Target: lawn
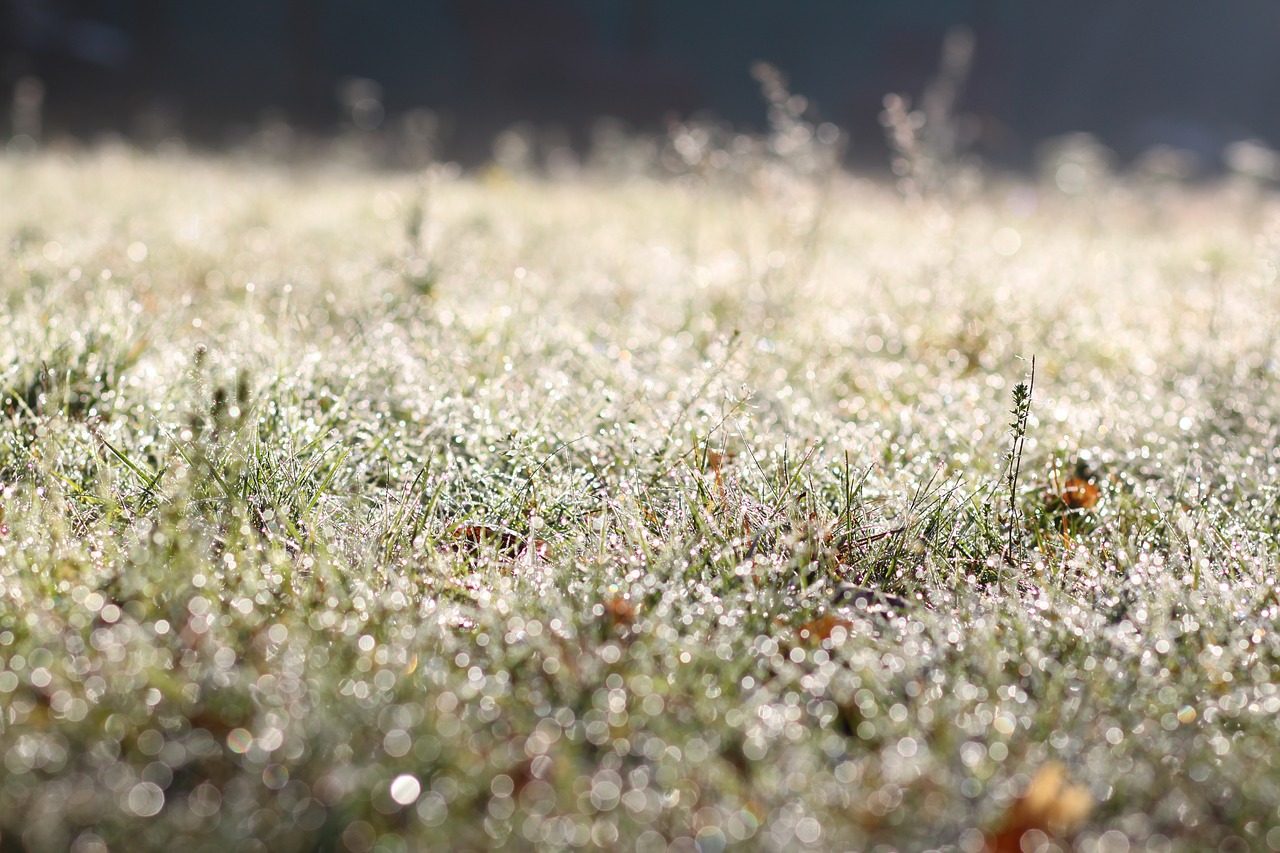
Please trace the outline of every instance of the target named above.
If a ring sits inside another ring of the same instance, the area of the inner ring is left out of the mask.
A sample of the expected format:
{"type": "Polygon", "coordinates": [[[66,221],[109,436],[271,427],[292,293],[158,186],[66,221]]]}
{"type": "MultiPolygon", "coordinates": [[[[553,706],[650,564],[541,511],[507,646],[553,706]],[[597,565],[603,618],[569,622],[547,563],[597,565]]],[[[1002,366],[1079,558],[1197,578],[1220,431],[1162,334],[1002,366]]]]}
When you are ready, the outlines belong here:
{"type": "Polygon", "coordinates": [[[1230,179],[1195,187],[1106,172],[1087,156],[1039,179],[978,175],[904,188],[808,163],[791,148],[720,147],[694,130],[674,138],[659,175],[623,150],[555,180],[515,169],[402,171],[169,151],[146,155],[113,145],[0,159],[0,760],[0,850],[330,850],[941,851],[1280,851],[1280,642],[1276,572],[1280,554],[1280,201],[1263,188],[1230,179]]]}

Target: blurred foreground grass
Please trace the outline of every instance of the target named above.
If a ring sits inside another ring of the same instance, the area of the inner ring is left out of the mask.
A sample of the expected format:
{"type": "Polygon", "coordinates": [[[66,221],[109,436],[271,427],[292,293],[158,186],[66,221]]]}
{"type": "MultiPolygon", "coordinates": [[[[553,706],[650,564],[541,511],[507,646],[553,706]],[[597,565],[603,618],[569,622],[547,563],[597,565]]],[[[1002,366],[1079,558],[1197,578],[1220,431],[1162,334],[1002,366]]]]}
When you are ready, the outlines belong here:
{"type": "Polygon", "coordinates": [[[724,184],[700,179],[460,177],[443,168],[408,176],[102,151],[0,162],[0,401],[0,846],[7,850],[828,850],[1280,850],[1280,674],[1278,364],[1280,205],[1252,187],[1173,188],[1115,179],[1071,197],[1048,185],[990,182],[960,198],[905,201],[891,190],[844,175],[724,184]],[[1027,381],[1032,355],[1037,367],[1025,431],[1009,427],[1015,383],[1027,381]],[[904,598],[877,611],[873,588],[904,598]]]}

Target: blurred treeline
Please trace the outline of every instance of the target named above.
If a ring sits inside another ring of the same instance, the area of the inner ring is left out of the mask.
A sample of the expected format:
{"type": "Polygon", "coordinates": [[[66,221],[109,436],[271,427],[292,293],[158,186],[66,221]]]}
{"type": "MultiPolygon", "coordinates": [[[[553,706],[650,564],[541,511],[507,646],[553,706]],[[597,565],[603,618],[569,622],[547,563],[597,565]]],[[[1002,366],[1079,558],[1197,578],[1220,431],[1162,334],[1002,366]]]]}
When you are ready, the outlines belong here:
{"type": "Polygon", "coordinates": [[[1280,4],[1272,0],[1037,0],[903,0],[891,4],[838,0],[110,0],[0,0],[0,83],[8,94],[37,79],[43,131],[89,135],[109,129],[145,139],[170,134],[220,144],[270,119],[322,133],[353,126],[369,129],[418,109],[445,156],[481,160],[494,133],[518,120],[559,127],[571,142],[584,143],[592,120],[608,114],[639,130],[660,129],[672,115],[709,114],[749,129],[764,125],[766,110],[747,68],[762,59],[782,69],[824,117],[850,132],[854,156],[881,157],[884,142],[877,122],[885,92],[919,96],[937,70],[940,44],[947,30],[961,24],[974,32],[977,52],[959,104],[972,118],[973,145],[991,159],[1025,162],[1041,139],[1071,131],[1091,131],[1126,158],[1161,143],[1193,152],[1211,167],[1227,142],[1247,137],[1280,142],[1280,4]]]}

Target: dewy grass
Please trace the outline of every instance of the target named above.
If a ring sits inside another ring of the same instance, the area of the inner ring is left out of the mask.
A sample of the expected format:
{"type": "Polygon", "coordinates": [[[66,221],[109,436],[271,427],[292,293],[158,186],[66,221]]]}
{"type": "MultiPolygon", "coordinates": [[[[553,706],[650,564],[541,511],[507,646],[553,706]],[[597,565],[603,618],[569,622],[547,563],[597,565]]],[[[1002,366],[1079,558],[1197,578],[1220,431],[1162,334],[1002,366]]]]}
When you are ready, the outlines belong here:
{"type": "Polygon", "coordinates": [[[738,171],[691,180],[590,175],[557,184],[504,173],[403,175],[104,150],[0,161],[0,292],[0,843],[7,849],[366,850],[1280,850],[1280,701],[1277,305],[1280,205],[1248,187],[1155,187],[1116,178],[1079,197],[1045,184],[990,182],[978,195],[901,200],[888,188],[834,172],[821,177],[821,229],[813,227],[811,178],[741,154],[707,160],[738,171]],[[1037,381],[1017,412],[1017,476],[1009,478],[1008,401],[1034,355],[1037,381]]]}

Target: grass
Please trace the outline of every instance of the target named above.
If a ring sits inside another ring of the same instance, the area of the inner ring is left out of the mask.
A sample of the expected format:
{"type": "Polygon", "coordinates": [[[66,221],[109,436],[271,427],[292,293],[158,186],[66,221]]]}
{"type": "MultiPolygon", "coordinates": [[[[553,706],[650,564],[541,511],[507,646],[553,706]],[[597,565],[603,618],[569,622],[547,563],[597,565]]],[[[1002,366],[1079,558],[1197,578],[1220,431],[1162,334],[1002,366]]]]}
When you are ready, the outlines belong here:
{"type": "Polygon", "coordinates": [[[0,845],[3,849],[376,850],[454,849],[1280,851],[1280,654],[1277,322],[1280,203],[1252,186],[1167,187],[1111,176],[1082,194],[990,177],[961,193],[904,197],[871,181],[828,171],[820,181],[766,158],[710,157],[686,143],[683,179],[586,173],[559,183],[504,172],[399,174],[103,148],[0,162],[0,268],[0,759],[0,845]],[[894,594],[884,613],[860,588],[894,594]]]}

